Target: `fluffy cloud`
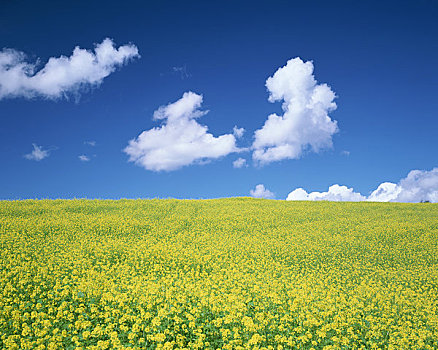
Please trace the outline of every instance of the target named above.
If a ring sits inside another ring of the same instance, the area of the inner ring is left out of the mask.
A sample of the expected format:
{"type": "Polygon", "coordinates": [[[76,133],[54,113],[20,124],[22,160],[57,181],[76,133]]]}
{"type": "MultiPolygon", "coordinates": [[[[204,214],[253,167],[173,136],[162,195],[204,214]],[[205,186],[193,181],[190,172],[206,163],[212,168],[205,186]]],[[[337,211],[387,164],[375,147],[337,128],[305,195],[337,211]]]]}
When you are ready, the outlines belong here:
{"type": "Polygon", "coordinates": [[[276,197],[275,196],[274,193],[265,188],[263,184],[257,184],[254,190],[250,190],[250,194],[252,197],[259,198],[267,198],[267,199],[276,197]]]}
{"type": "Polygon", "coordinates": [[[287,200],[319,200],[342,201],[362,201],[364,200],[378,202],[416,202],[427,201],[435,203],[438,202],[438,168],[435,168],[430,171],[417,170],[413,170],[397,184],[389,182],[385,182],[381,184],[367,197],[364,196],[345,186],[334,185],[329,187],[328,192],[317,192],[307,193],[304,189],[300,188],[294,190],[288,195],[287,200]]]}
{"type": "Polygon", "coordinates": [[[209,127],[200,124],[195,120],[208,112],[199,110],[202,104],[203,96],[192,92],[186,92],[181,99],[173,103],[160,107],[154,114],[154,120],[163,120],[163,125],[142,132],[137,138],[130,140],[128,145],[123,151],[129,155],[129,160],[149,170],[156,171],[169,171],[178,169],[184,166],[196,163],[202,163],[209,160],[219,158],[237,151],[235,135],[227,134],[216,137],[207,132],[209,127]]]}
{"type": "Polygon", "coordinates": [[[43,146],[38,146],[37,144],[33,144],[33,150],[29,154],[25,154],[24,157],[29,160],[41,161],[43,159],[48,157],[50,153],[50,151],[49,150],[45,150],[41,147],[43,146]]]}
{"type": "Polygon", "coordinates": [[[381,185],[370,195],[369,200],[380,201],[409,202],[415,202],[428,201],[433,203],[438,202],[438,168],[435,168],[430,171],[414,170],[410,171],[406,178],[402,179],[397,185],[392,183],[386,183],[381,185]],[[385,185],[384,191],[380,186],[385,185]]]}
{"type": "Polygon", "coordinates": [[[78,157],[80,161],[85,162],[86,162],[90,161],[90,157],[89,157],[86,155],[79,155],[78,157]]]}
{"type": "Polygon", "coordinates": [[[63,56],[50,58],[43,68],[36,72],[37,64],[26,62],[24,53],[11,49],[3,49],[0,53],[0,99],[18,97],[32,98],[39,96],[51,99],[66,97],[70,94],[77,94],[83,88],[97,86],[102,83],[103,79],[113,72],[116,68],[125,64],[131,59],[139,56],[137,47],[133,45],[126,45],[115,48],[112,40],[107,38],[95,46],[94,52],[76,47],[70,57],[63,56]]]}
{"type": "Polygon", "coordinates": [[[307,193],[304,189],[300,188],[293,191],[288,195],[287,200],[311,200],[316,201],[320,200],[337,201],[362,201],[367,198],[358,193],[354,192],[354,190],[345,186],[341,186],[336,184],[331,186],[330,186],[327,192],[315,192],[307,193]]]}
{"type": "Polygon", "coordinates": [[[243,128],[239,128],[236,126],[234,126],[233,129],[233,133],[236,138],[241,138],[243,135],[245,131],[245,129],[243,128]]]}
{"type": "Polygon", "coordinates": [[[282,107],[284,114],[280,116],[274,113],[269,116],[262,128],[255,132],[253,146],[253,159],[260,164],[264,164],[285,159],[297,159],[307,150],[317,152],[323,149],[332,147],[332,136],[338,131],[337,122],[332,120],[327,114],[336,108],[335,94],[327,84],[317,84],[313,74],[313,62],[304,62],[299,58],[295,58],[288,61],[286,66],[279,68],[272,77],[267,78],[266,85],[269,92],[269,102],[283,101],[282,107]]]}
{"type": "Polygon", "coordinates": [[[246,167],[247,165],[246,159],[242,158],[239,158],[233,162],[233,167],[235,168],[239,168],[246,167]]]}
{"type": "Polygon", "coordinates": [[[377,202],[384,202],[395,201],[400,193],[401,192],[401,188],[397,185],[393,183],[388,182],[384,182],[378,186],[376,190],[373,191],[367,199],[367,200],[377,202]]]}

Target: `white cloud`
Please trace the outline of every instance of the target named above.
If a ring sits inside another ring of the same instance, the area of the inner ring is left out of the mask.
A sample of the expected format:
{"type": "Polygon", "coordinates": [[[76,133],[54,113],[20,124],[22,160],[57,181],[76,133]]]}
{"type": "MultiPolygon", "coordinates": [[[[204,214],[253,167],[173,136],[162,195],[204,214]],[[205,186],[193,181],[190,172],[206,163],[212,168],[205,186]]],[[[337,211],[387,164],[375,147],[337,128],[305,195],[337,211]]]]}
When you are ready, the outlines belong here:
{"type": "Polygon", "coordinates": [[[154,114],[154,120],[163,120],[163,125],[142,132],[137,138],[130,140],[128,145],[123,151],[129,155],[129,160],[149,170],[156,171],[168,171],[175,170],[188,165],[196,163],[200,164],[206,161],[222,157],[239,150],[236,146],[236,140],[233,134],[227,134],[216,137],[207,132],[209,127],[200,124],[195,120],[209,112],[199,110],[203,100],[203,96],[192,92],[186,92],[181,99],[173,103],[160,107],[154,114]]]}
{"type": "Polygon", "coordinates": [[[84,144],[87,145],[92,146],[92,147],[96,146],[96,141],[90,140],[92,141],[84,141],[84,144]]]}
{"type": "Polygon", "coordinates": [[[265,188],[263,184],[257,184],[254,190],[250,190],[250,194],[252,197],[259,198],[267,198],[267,199],[276,197],[275,196],[274,193],[265,188]]]}
{"type": "Polygon", "coordinates": [[[376,190],[372,192],[368,199],[370,201],[376,201],[385,202],[389,201],[394,202],[422,202],[420,201],[438,202],[438,168],[434,168],[430,171],[420,170],[414,170],[410,171],[407,177],[403,178],[398,184],[387,182],[380,184],[376,190]]]}
{"type": "Polygon", "coordinates": [[[50,153],[50,151],[49,150],[45,150],[41,147],[43,146],[39,146],[36,144],[31,144],[33,145],[33,149],[29,154],[25,154],[24,157],[29,160],[41,161],[43,159],[48,157],[50,153]]]}
{"type": "Polygon", "coordinates": [[[246,167],[247,165],[246,159],[242,158],[240,158],[236,159],[233,163],[233,167],[235,168],[239,168],[246,167]]]}
{"type": "Polygon", "coordinates": [[[124,65],[131,59],[139,56],[137,46],[130,44],[115,48],[112,39],[107,38],[95,46],[94,52],[76,47],[70,57],[63,56],[50,58],[43,68],[37,71],[37,64],[26,62],[24,53],[11,49],[3,49],[0,53],[0,99],[18,97],[32,98],[39,96],[51,99],[66,97],[70,94],[78,94],[82,88],[99,86],[105,77],[115,71],[117,67],[124,65]]]}
{"type": "Polygon", "coordinates": [[[190,75],[187,71],[186,65],[182,66],[176,66],[172,67],[174,72],[176,73],[180,73],[180,76],[182,80],[183,80],[190,77],[190,75]]]}
{"type": "Polygon", "coordinates": [[[288,61],[286,66],[279,68],[272,77],[267,78],[266,85],[269,92],[269,102],[283,101],[282,107],[284,114],[280,116],[274,113],[269,116],[262,128],[255,131],[253,146],[253,159],[260,164],[264,164],[285,159],[299,159],[305,150],[317,152],[323,149],[332,147],[332,137],[338,130],[337,123],[328,116],[329,112],[336,109],[335,94],[327,84],[317,84],[313,74],[313,62],[304,62],[298,57],[288,61]]]}
{"type": "Polygon", "coordinates": [[[89,157],[86,155],[80,155],[78,156],[79,160],[81,160],[82,162],[86,162],[90,161],[90,157],[89,157]]]}
{"type": "Polygon", "coordinates": [[[341,152],[341,155],[348,156],[350,155],[350,151],[345,150],[341,152]]]}
{"type": "Polygon", "coordinates": [[[294,190],[288,195],[287,200],[319,200],[342,201],[358,201],[393,202],[415,202],[428,201],[434,203],[438,202],[438,168],[434,168],[430,171],[420,170],[413,170],[397,184],[389,182],[381,183],[368,197],[364,196],[345,186],[334,185],[329,187],[328,192],[317,192],[307,193],[304,189],[300,188],[294,190]]]}
{"type": "Polygon", "coordinates": [[[396,197],[395,201],[406,202],[418,202],[423,201],[438,202],[438,168],[434,168],[430,171],[414,170],[409,172],[408,176],[400,181],[398,185],[401,189],[400,193],[396,197]]]}
{"type": "Polygon", "coordinates": [[[236,126],[234,126],[233,129],[233,133],[236,138],[241,138],[243,135],[245,131],[245,129],[243,128],[239,128],[236,126]]]}
{"type": "Polygon", "coordinates": [[[293,191],[288,195],[286,200],[309,200],[318,201],[322,200],[333,201],[362,201],[367,198],[363,196],[360,193],[354,192],[354,190],[345,186],[341,186],[336,184],[331,186],[330,186],[327,192],[315,192],[307,193],[304,189],[300,188],[293,191]]]}
{"type": "Polygon", "coordinates": [[[395,201],[400,193],[401,192],[401,188],[397,185],[393,183],[388,182],[384,182],[378,186],[376,190],[373,191],[367,199],[369,201],[380,202],[384,202],[395,201]]]}

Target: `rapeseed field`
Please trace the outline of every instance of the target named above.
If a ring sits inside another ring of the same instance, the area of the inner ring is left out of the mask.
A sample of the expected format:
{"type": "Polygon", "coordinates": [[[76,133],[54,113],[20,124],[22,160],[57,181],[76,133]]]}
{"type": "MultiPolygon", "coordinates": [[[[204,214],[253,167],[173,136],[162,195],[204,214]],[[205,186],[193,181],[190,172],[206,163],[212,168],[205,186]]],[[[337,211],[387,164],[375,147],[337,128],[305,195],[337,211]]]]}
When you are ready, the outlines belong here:
{"type": "Polygon", "coordinates": [[[34,200],[0,202],[0,349],[336,349],[438,349],[438,204],[303,202],[293,202],[237,198],[213,200],[34,200]]]}

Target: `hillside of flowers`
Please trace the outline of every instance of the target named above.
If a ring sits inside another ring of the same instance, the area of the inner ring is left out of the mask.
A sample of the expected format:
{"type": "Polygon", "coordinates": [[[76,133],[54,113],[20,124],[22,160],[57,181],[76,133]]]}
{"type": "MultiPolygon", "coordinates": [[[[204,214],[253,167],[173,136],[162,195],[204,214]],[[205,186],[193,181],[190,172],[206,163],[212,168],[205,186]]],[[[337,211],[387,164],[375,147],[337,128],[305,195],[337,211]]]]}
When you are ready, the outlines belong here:
{"type": "Polygon", "coordinates": [[[0,201],[0,349],[222,349],[438,349],[438,204],[307,202],[292,202],[243,198],[212,200],[46,200],[0,201]]]}

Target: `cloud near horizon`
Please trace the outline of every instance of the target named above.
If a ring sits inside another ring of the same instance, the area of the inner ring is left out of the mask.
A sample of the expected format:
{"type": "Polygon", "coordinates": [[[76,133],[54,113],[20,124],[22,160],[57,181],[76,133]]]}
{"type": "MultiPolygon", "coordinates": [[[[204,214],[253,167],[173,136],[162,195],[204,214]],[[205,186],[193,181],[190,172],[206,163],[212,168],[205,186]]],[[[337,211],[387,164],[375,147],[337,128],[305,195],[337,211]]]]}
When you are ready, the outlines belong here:
{"type": "Polygon", "coordinates": [[[314,66],[311,61],[304,62],[299,57],[289,60],[285,66],[278,69],[273,76],[266,79],[266,86],[269,92],[269,102],[283,101],[282,107],[284,114],[280,116],[274,113],[269,116],[261,129],[255,131],[253,146],[253,160],[261,165],[286,159],[299,159],[305,151],[318,152],[323,149],[332,147],[332,136],[338,131],[337,122],[331,119],[327,113],[336,109],[335,94],[327,84],[318,84],[313,75],[314,66]]]}
{"type": "Polygon", "coordinates": [[[70,94],[77,95],[85,88],[99,86],[106,77],[133,58],[139,57],[138,48],[131,44],[115,48],[112,39],[107,38],[95,46],[94,52],[76,46],[71,56],[50,57],[48,61],[43,68],[37,71],[37,63],[26,62],[24,53],[16,50],[7,48],[0,51],[0,99],[21,97],[28,98],[41,97],[49,99],[67,98],[70,94]]]}
{"type": "Polygon", "coordinates": [[[330,186],[327,192],[315,192],[307,193],[303,188],[298,188],[291,192],[288,196],[286,200],[307,200],[316,201],[320,200],[335,201],[362,201],[367,198],[358,193],[354,192],[354,190],[345,186],[341,186],[337,184],[334,185],[330,186]]]}
{"type": "Polygon", "coordinates": [[[250,195],[255,198],[260,198],[271,199],[275,198],[275,197],[274,193],[269,190],[266,188],[265,188],[263,184],[259,184],[254,188],[256,189],[250,190],[250,195]]]}
{"type": "Polygon", "coordinates": [[[286,200],[306,200],[351,201],[364,201],[387,202],[415,202],[428,201],[434,203],[438,203],[438,168],[434,168],[430,171],[420,170],[413,170],[397,184],[389,182],[385,182],[381,184],[367,197],[345,186],[335,185],[330,186],[327,192],[315,192],[307,193],[303,188],[298,188],[289,193],[286,200]]]}
{"type": "Polygon", "coordinates": [[[152,171],[172,171],[188,165],[204,163],[227,155],[231,153],[240,151],[236,145],[236,137],[232,134],[226,134],[216,137],[208,132],[208,127],[200,124],[195,120],[209,112],[199,110],[203,100],[203,96],[190,91],[183,94],[182,98],[175,102],[158,108],[154,113],[153,120],[163,121],[163,125],[142,132],[137,138],[132,139],[124,150],[129,156],[129,161],[152,171]]]}

